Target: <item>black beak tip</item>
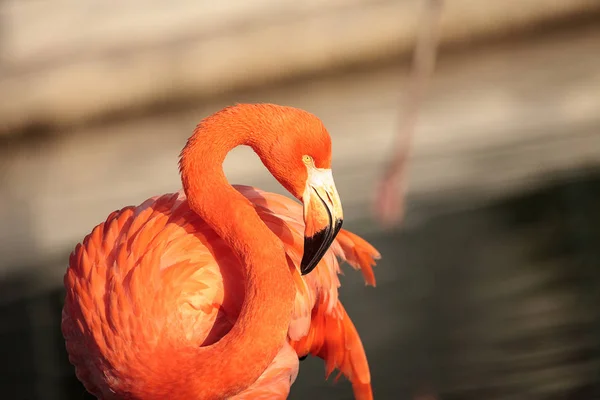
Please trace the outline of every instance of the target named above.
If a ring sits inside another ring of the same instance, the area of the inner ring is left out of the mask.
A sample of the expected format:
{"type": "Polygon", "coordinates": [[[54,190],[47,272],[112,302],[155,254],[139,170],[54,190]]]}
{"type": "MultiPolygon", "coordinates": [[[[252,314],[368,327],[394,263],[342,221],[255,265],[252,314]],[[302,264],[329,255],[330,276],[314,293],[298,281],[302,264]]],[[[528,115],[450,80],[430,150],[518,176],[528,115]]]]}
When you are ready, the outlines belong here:
{"type": "Polygon", "coordinates": [[[314,235],[310,237],[305,237],[304,244],[304,252],[300,267],[301,275],[305,275],[313,271],[331,245],[342,226],[342,219],[337,219],[334,224],[318,232],[314,235]]]}
{"type": "Polygon", "coordinates": [[[300,269],[301,275],[306,275],[313,271],[318,263],[318,261],[314,261],[307,257],[305,252],[305,254],[303,257],[300,265],[300,269]]]}

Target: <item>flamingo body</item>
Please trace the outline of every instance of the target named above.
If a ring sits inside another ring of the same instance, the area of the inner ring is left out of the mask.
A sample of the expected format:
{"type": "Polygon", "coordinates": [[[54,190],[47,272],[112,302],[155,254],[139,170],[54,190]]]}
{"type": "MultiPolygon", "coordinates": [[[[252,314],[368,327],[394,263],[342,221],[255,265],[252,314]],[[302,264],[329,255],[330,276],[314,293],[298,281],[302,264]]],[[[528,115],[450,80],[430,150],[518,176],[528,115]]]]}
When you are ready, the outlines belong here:
{"type": "MultiPolygon", "coordinates": [[[[66,288],[71,288],[63,313],[62,326],[71,362],[77,366],[76,373],[88,391],[102,399],[123,399],[115,393],[128,393],[130,387],[151,376],[151,370],[168,367],[170,350],[181,337],[202,346],[209,346],[227,334],[237,319],[245,296],[239,261],[222,240],[188,205],[183,191],[149,199],[137,207],[127,207],[110,215],[105,222],[97,226],[73,252],[65,279],[66,288]]],[[[253,385],[236,395],[234,399],[285,399],[298,373],[298,358],[310,353],[325,359],[328,376],[336,367],[350,379],[357,399],[372,399],[368,364],[359,336],[338,298],[339,272],[338,257],[361,269],[368,284],[375,285],[372,267],[380,254],[364,240],[343,229],[313,273],[301,277],[298,269],[302,255],[303,222],[301,205],[283,196],[258,190],[248,186],[234,186],[255,208],[262,221],[280,238],[287,255],[297,292],[287,341],[269,367],[253,385]]],[[[190,379],[206,379],[191,372],[190,379]]]]}

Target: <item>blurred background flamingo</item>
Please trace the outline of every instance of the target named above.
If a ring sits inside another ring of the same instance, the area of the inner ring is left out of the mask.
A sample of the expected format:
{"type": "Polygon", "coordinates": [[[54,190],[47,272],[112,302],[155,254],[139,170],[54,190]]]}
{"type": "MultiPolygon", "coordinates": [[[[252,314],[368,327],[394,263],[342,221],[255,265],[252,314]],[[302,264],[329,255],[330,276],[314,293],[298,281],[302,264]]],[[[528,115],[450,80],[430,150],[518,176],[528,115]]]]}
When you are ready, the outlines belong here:
{"type": "MultiPolygon", "coordinates": [[[[89,398],[67,359],[59,322],[65,294],[61,289],[68,257],[75,244],[114,209],[181,188],[176,159],[191,130],[202,118],[230,104],[267,102],[298,107],[321,117],[335,142],[332,164],[345,213],[344,227],[362,236],[384,255],[377,269],[377,290],[366,290],[360,274],[341,275],[341,299],[365,346],[376,398],[411,398],[422,386],[441,399],[597,399],[600,358],[599,272],[600,116],[600,3],[596,0],[524,0],[517,2],[444,1],[439,17],[437,59],[414,126],[402,223],[382,229],[371,208],[389,159],[402,146],[407,93],[413,86],[411,68],[415,45],[424,29],[422,14],[430,0],[198,1],[131,0],[127,2],[4,0],[0,2],[0,352],[0,387],[5,398],[56,400],[89,398]]],[[[345,379],[335,385],[323,381],[323,362],[308,356],[290,392],[290,399],[348,399],[353,388],[345,379]]],[[[228,179],[287,196],[251,150],[241,147],[227,155],[223,168],[228,179]]]]}

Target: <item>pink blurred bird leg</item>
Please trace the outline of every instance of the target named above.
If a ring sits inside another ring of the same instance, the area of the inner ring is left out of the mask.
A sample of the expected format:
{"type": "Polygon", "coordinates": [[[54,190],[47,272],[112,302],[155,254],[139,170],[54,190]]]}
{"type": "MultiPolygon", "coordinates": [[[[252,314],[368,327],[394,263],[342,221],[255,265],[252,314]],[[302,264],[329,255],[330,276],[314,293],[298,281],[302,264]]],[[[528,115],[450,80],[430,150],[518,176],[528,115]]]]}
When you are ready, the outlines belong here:
{"type": "Polygon", "coordinates": [[[443,0],[428,0],[425,5],[413,57],[409,85],[402,109],[403,113],[390,160],[385,169],[377,190],[375,205],[375,213],[381,223],[386,226],[394,225],[402,220],[404,213],[404,200],[407,183],[407,165],[415,129],[422,100],[435,65],[440,23],[443,6],[443,0]]]}

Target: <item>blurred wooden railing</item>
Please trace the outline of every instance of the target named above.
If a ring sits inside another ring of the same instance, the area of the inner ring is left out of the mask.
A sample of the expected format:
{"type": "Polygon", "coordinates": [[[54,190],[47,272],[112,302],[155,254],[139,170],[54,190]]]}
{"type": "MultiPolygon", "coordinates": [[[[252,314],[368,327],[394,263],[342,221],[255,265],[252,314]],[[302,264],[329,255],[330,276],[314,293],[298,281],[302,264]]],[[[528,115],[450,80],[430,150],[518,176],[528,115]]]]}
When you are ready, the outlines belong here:
{"type": "MultiPolygon", "coordinates": [[[[362,62],[398,57],[408,52],[414,43],[420,0],[313,0],[309,1],[275,0],[214,2],[210,1],[149,2],[141,0],[108,3],[94,0],[78,1],[35,1],[5,0],[0,5],[3,38],[0,58],[0,134],[16,133],[31,125],[58,127],[171,101],[215,95],[226,91],[362,62]]],[[[563,20],[600,11],[598,0],[543,0],[501,1],[446,0],[443,17],[441,45],[464,41],[478,40],[497,34],[508,34],[549,21],[563,20]]]]}

